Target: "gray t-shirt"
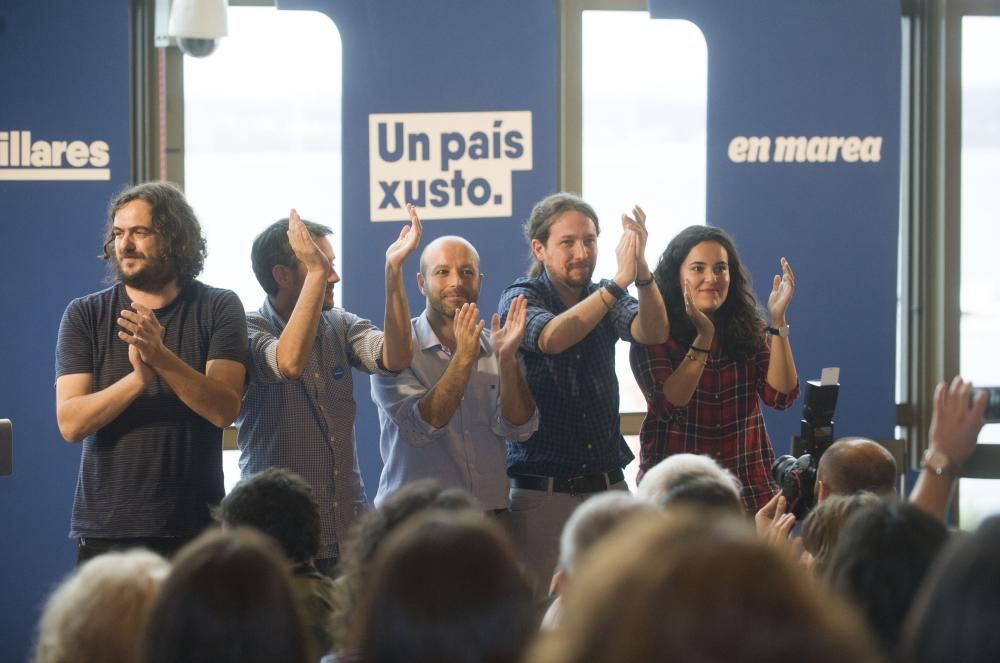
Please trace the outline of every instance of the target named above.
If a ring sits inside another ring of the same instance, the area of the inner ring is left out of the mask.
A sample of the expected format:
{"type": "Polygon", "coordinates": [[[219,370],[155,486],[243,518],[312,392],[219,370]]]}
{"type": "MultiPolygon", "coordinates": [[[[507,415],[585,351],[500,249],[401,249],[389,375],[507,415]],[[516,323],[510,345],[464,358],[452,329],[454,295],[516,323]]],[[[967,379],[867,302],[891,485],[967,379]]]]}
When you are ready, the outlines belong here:
{"type": "MultiPolygon", "coordinates": [[[[218,503],[224,494],[221,460],[221,430],[186,406],[161,378],[155,381],[112,422],[84,439],[69,537],[131,538],[136,537],[177,537],[195,534],[211,521],[209,507],[218,503]]],[[[243,305],[233,292],[207,286],[197,281],[185,287],[174,301],[154,314],[165,329],[164,344],[194,369],[203,373],[208,360],[223,359],[244,362],[248,345],[243,305]]],[[[56,376],[84,373],[93,374],[92,390],[97,393],[133,371],[128,358],[128,345],[117,337],[119,312],[131,308],[131,302],[121,282],[107,289],[72,301],[62,317],[56,348],[56,376]]]]}

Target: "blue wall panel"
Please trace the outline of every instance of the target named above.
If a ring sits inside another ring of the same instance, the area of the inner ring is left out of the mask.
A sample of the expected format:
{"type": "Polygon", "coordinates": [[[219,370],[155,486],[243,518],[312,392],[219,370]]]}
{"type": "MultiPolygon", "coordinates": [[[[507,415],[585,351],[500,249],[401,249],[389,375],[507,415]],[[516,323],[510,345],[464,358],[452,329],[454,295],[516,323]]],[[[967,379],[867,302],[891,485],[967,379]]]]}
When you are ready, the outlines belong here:
{"type": "Polygon", "coordinates": [[[105,264],[99,260],[108,199],[127,182],[129,168],[128,7],[126,0],[95,2],[13,0],[0,4],[0,132],[31,130],[33,140],[106,140],[110,149],[110,181],[0,181],[0,244],[4,253],[0,269],[0,296],[5,312],[0,335],[0,418],[10,418],[14,426],[14,474],[0,479],[0,661],[24,660],[42,601],[55,582],[73,567],[76,546],[66,537],[81,447],[63,443],[56,427],[54,409],[54,349],[58,323],[69,299],[101,288],[105,264]]]}
{"type": "MultiPolygon", "coordinates": [[[[764,304],[781,255],[788,258],[796,274],[797,290],[788,315],[800,379],[818,379],[823,366],[840,366],[842,384],[836,417],[837,434],[893,438],[897,241],[898,235],[901,19],[897,0],[751,0],[649,0],[652,17],[689,19],[704,32],[708,49],[707,222],[727,229],[734,237],[753,276],[758,297],[764,304]],[[881,158],[878,162],[786,163],[733,163],[728,156],[729,141],[735,136],[881,136],[881,158]]],[[[786,453],[802,410],[798,403],[787,413],[764,413],[777,453],[786,453]]]]}

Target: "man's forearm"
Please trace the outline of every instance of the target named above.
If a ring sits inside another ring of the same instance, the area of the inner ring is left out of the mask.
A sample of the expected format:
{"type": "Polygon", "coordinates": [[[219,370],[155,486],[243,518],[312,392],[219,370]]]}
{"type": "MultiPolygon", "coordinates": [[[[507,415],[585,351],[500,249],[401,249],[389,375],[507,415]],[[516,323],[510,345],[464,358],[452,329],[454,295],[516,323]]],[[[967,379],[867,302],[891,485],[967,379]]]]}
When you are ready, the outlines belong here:
{"type": "Polygon", "coordinates": [[[439,381],[424,396],[417,404],[422,418],[428,424],[437,429],[446,426],[451,420],[460,405],[477,359],[468,360],[454,355],[439,381]]]}
{"type": "Polygon", "coordinates": [[[500,390],[500,408],[502,416],[513,425],[521,425],[527,423],[534,413],[536,406],[517,359],[516,358],[505,361],[501,360],[499,364],[500,390]]]}
{"type": "Polygon", "coordinates": [[[954,484],[954,480],[951,476],[937,475],[926,469],[922,469],[910,497],[910,501],[922,510],[943,522],[946,520],[947,510],[954,484]]]}
{"type": "Polygon", "coordinates": [[[197,414],[221,429],[234,421],[240,410],[241,395],[238,391],[224,381],[197,371],[165,347],[153,368],[173,390],[181,401],[197,414]]]}
{"type": "Polygon", "coordinates": [[[386,282],[386,301],[382,358],[383,367],[391,371],[399,371],[409,366],[412,359],[412,339],[409,309],[401,272],[387,265],[385,274],[386,282]]]}
{"type": "Polygon", "coordinates": [[[305,369],[314,344],[326,289],[326,275],[321,271],[311,271],[307,274],[301,291],[287,323],[278,340],[276,351],[278,368],[283,376],[292,380],[297,380],[305,369]]]}
{"type": "Polygon", "coordinates": [[[89,435],[106,426],[116,419],[142,392],[144,387],[135,372],[131,372],[111,385],[97,392],[83,394],[58,401],[56,410],[58,427],[62,436],[67,442],[76,443],[81,441],[89,435]]]}
{"type": "Polygon", "coordinates": [[[596,291],[567,310],[556,316],[546,324],[539,336],[538,343],[539,349],[545,354],[558,354],[570,348],[585,338],[600,322],[614,304],[614,297],[603,288],[598,288],[596,291]]]}

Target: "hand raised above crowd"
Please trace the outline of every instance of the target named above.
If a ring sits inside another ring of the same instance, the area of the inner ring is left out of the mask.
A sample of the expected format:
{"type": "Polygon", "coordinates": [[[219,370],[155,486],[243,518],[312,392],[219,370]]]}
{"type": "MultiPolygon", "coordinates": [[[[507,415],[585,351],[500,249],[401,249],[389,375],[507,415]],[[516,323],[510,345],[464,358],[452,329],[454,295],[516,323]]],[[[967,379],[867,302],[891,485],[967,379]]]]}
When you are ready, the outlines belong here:
{"type": "Polygon", "coordinates": [[[420,242],[423,230],[421,221],[413,205],[408,203],[407,208],[411,223],[402,228],[398,237],[386,250],[386,267],[399,270],[406,259],[414,253],[420,242]]]}
{"type": "Polygon", "coordinates": [[[329,258],[320,249],[311,233],[302,221],[296,210],[292,209],[289,215],[289,221],[287,235],[290,246],[297,259],[306,266],[308,271],[318,271],[327,276],[332,269],[332,264],[329,258]]]}

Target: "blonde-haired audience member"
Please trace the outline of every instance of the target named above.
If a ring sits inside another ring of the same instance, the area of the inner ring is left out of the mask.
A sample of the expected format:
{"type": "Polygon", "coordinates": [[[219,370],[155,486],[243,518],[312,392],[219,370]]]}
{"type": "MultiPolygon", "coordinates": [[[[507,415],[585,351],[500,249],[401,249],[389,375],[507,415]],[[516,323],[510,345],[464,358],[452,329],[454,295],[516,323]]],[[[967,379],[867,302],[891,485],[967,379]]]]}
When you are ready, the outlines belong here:
{"type": "Polygon", "coordinates": [[[704,518],[703,512],[689,512],[656,517],[638,517],[625,525],[588,555],[566,603],[560,628],[546,632],[526,660],[530,663],[575,663],[613,661],[617,663],[677,662],[692,663],[803,663],[871,662],[879,660],[872,640],[857,615],[835,597],[826,595],[809,579],[808,572],[755,536],[751,525],[736,518],[704,518]]]}
{"type": "Polygon", "coordinates": [[[804,520],[801,535],[801,543],[806,554],[804,559],[818,577],[824,573],[830,555],[849,517],[857,511],[880,503],[881,497],[873,492],[863,491],[852,495],[835,495],[818,504],[804,520]]]}
{"type": "Polygon", "coordinates": [[[133,663],[139,659],[144,629],[161,584],[171,569],[169,563],[158,554],[139,549],[120,552],[109,552],[85,562],[57,588],[48,600],[40,622],[34,663],[133,663]]]}

